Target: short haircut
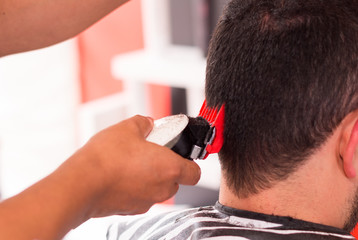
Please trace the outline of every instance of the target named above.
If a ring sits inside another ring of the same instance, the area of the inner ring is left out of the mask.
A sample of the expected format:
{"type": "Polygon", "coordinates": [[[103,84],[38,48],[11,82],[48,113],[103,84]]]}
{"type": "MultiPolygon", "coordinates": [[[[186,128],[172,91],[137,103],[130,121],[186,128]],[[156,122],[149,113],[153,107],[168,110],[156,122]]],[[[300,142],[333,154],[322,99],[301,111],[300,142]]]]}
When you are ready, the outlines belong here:
{"type": "Polygon", "coordinates": [[[227,6],[213,34],[208,53],[206,81],[206,98],[210,106],[219,106],[225,103],[225,115],[224,145],[219,155],[222,168],[230,188],[240,197],[245,197],[271,187],[279,181],[284,180],[306,161],[310,155],[322,145],[338,126],[345,116],[358,108],[358,1],[338,0],[232,0],[227,6]]]}

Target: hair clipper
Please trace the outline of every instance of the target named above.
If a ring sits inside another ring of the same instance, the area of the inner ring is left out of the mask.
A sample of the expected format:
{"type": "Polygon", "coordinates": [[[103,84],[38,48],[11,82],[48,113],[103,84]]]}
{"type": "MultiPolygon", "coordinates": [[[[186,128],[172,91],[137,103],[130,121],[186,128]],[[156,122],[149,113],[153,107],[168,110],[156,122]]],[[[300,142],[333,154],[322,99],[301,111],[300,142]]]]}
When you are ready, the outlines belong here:
{"type": "Polygon", "coordinates": [[[191,160],[198,159],[205,159],[210,154],[219,152],[223,144],[224,107],[224,105],[219,108],[208,108],[206,104],[205,100],[198,117],[193,118],[183,114],[176,115],[165,117],[155,121],[153,129],[147,137],[147,141],[153,142],[160,145],[165,146],[172,150],[183,157],[191,160]]]}

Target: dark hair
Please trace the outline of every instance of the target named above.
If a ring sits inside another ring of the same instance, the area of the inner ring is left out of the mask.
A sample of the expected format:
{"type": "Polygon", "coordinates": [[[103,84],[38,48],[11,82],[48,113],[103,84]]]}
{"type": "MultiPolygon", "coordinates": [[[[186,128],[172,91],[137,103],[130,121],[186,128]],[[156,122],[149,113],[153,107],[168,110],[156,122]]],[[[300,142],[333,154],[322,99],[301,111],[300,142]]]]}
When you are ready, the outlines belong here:
{"type": "Polygon", "coordinates": [[[219,106],[225,102],[225,120],[224,145],[219,155],[223,171],[230,186],[238,196],[245,197],[270,187],[278,181],[284,180],[302,164],[316,150],[325,142],[346,115],[358,108],[358,1],[336,0],[232,0],[226,8],[215,30],[210,44],[207,63],[206,88],[206,98],[210,106],[219,106]]]}

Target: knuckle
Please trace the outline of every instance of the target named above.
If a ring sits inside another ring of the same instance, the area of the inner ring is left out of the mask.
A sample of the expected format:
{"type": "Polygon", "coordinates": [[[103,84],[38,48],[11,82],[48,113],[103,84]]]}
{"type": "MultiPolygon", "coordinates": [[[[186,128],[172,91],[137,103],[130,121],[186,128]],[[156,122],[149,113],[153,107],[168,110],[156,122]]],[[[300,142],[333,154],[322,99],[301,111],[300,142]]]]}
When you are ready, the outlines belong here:
{"type": "Polygon", "coordinates": [[[138,127],[142,122],[146,121],[145,117],[140,115],[136,115],[131,119],[133,119],[133,123],[135,123],[138,127]]]}
{"type": "Polygon", "coordinates": [[[164,201],[168,199],[169,197],[167,199],[166,194],[161,193],[161,194],[156,195],[153,200],[155,203],[159,203],[164,201]]]}
{"type": "Polygon", "coordinates": [[[157,203],[159,203],[167,200],[171,198],[177,191],[177,188],[176,190],[172,187],[170,187],[170,188],[163,191],[162,191],[156,195],[154,201],[157,203]]]}
{"type": "Polygon", "coordinates": [[[145,130],[150,125],[150,121],[145,117],[140,115],[136,115],[130,119],[132,121],[129,121],[129,126],[127,126],[133,130],[131,131],[140,132],[146,131],[145,130]]]}
{"type": "Polygon", "coordinates": [[[201,177],[201,171],[200,167],[197,166],[196,171],[194,177],[194,182],[193,180],[194,184],[197,184],[199,181],[201,177]]]}
{"type": "Polygon", "coordinates": [[[143,117],[142,116],[137,114],[138,115],[136,115],[131,118],[135,121],[140,121],[143,117]]]}
{"type": "Polygon", "coordinates": [[[180,168],[178,167],[173,167],[169,168],[166,172],[167,176],[170,180],[175,180],[179,178],[181,174],[180,168]]]}
{"type": "Polygon", "coordinates": [[[152,205],[148,205],[150,206],[145,206],[137,210],[137,214],[143,214],[147,212],[150,208],[152,205]]]}

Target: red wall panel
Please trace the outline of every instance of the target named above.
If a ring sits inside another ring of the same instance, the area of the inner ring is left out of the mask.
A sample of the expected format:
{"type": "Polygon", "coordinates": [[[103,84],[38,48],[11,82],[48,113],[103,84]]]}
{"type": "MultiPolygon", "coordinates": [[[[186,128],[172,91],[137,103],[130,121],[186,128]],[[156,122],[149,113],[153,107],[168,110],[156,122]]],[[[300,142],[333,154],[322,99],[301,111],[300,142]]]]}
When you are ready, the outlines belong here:
{"type": "Polygon", "coordinates": [[[102,20],[82,33],[78,38],[80,65],[80,79],[82,102],[84,103],[93,100],[121,91],[122,87],[121,81],[114,79],[111,74],[110,65],[112,57],[118,54],[143,48],[143,36],[140,0],[133,0],[123,6],[110,14],[102,20]]]}
{"type": "MultiPolygon", "coordinates": [[[[141,5],[140,0],[133,0],[112,13],[96,24],[78,36],[78,41],[80,64],[80,79],[81,99],[83,103],[98,99],[105,96],[122,91],[122,83],[118,79],[114,79],[111,73],[111,60],[115,55],[144,48],[143,35],[143,30],[141,12],[141,5]]],[[[155,119],[169,115],[171,111],[170,100],[170,88],[164,86],[152,85],[147,85],[147,91],[150,101],[148,112],[155,119]]]]}

